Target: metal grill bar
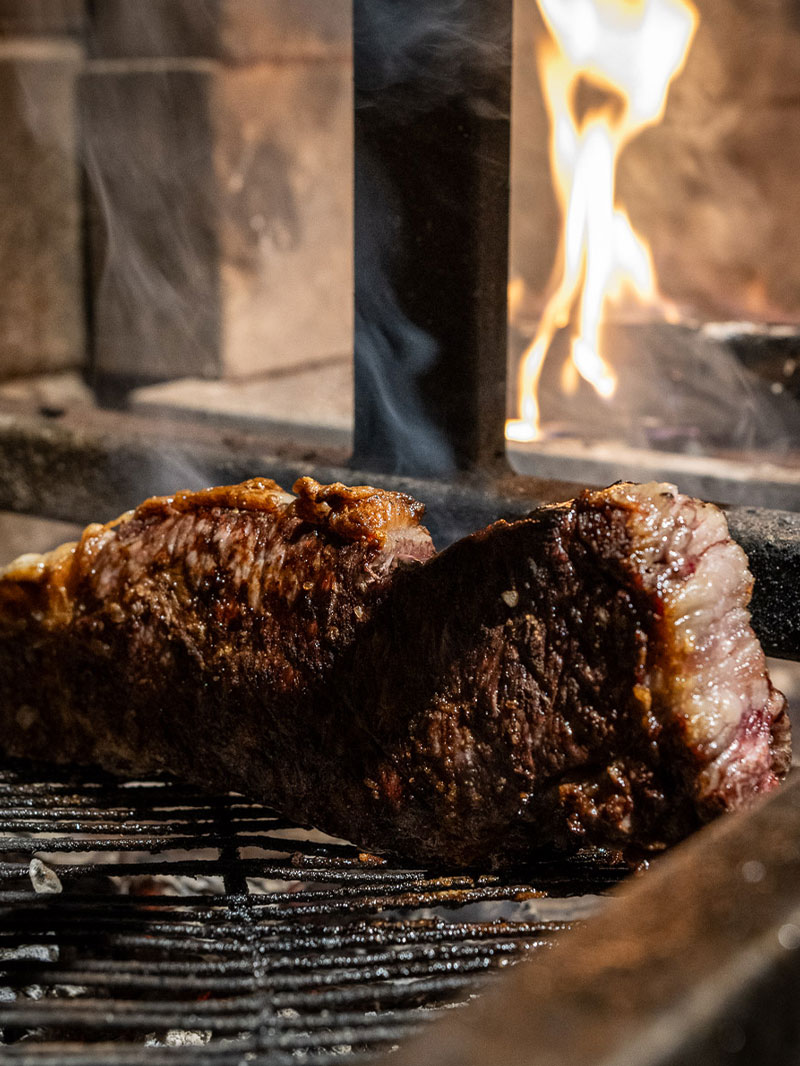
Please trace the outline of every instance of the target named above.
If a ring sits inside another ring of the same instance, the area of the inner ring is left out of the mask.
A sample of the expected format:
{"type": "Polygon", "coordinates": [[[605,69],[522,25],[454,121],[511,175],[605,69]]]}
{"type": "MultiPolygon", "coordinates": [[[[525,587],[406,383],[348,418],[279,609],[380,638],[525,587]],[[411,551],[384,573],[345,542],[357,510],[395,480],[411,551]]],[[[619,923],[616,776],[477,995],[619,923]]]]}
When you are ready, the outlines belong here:
{"type": "Polygon", "coordinates": [[[626,869],[602,859],[542,860],[508,878],[398,869],[345,843],[294,829],[263,807],[232,797],[209,799],[168,781],[122,783],[104,778],[82,782],[64,773],[14,767],[0,772],[0,1029],[9,1060],[33,1064],[218,1063],[249,1061],[259,1063],[359,1061],[364,1053],[400,1043],[448,1005],[462,1000],[518,958],[548,948],[556,937],[598,906],[596,896],[624,876],[626,869]],[[164,1046],[191,1040],[192,1046],[164,1046]]]}
{"type": "MultiPolygon", "coordinates": [[[[142,1059],[136,1053],[109,1044],[97,1045],[90,1051],[59,1042],[46,1051],[39,1049],[9,1049],[7,1058],[18,1066],[96,1066],[101,1063],[105,1066],[141,1066],[142,1059]]],[[[260,1064],[268,1061],[269,1066],[297,1066],[298,1058],[290,1053],[271,1054],[267,1060],[258,1054],[256,1041],[252,1039],[237,1043],[235,1050],[228,1047],[202,1048],[202,1058],[213,1066],[242,1066],[242,1061],[260,1064]]],[[[174,1066],[177,1062],[194,1064],[200,1061],[197,1047],[174,1047],[166,1051],[148,1048],[147,1066],[174,1066]]],[[[312,1054],[302,1056],[303,1066],[330,1066],[331,1053],[312,1054]]],[[[349,1066],[359,1066],[366,1063],[374,1063],[374,1053],[351,1053],[345,1060],[349,1066]]],[[[393,1033],[387,1031],[385,1043],[394,1043],[393,1033]]]]}

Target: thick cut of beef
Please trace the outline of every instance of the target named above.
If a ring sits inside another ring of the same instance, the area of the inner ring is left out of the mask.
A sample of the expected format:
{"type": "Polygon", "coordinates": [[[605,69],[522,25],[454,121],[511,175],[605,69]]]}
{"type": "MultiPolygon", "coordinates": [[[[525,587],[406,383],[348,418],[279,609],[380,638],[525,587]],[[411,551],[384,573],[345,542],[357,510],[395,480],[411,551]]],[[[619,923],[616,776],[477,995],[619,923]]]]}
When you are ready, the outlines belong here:
{"type": "Polygon", "coordinates": [[[94,764],[141,774],[163,769],[210,788],[232,788],[262,799],[292,818],[413,861],[451,865],[508,864],[543,846],[661,847],[719,813],[743,807],[774,787],[789,767],[789,730],[784,698],[772,688],[747,610],[752,582],[742,550],[730,540],[722,513],[665,485],[618,485],[477,533],[435,556],[416,502],[400,494],[300,480],[292,497],[268,481],[149,501],[110,526],[88,528],[79,544],[19,560],[0,575],[0,743],[9,754],[94,764]]]}
{"type": "Polygon", "coordinates": [[[343,686],[351,710],[380,741],[383,757],[372,775],[374,794],[387,811],[384,832],[412,842],[430,859],[440,853],[470,864],[488,856],[506,863],[538,846],[614,845],[652,848],[676,841],[720,812],[742,808],[776,786],[790,764],[789,722],[784,697],[772,687],[747,608],[753,583],[743,551],[729,537],[724,515],[715,507],[677,493],[673,486],[619,484],[512,523],[500,522],[461,541],[414,571],[397,575],[392,594],[357,646],[343,686]],[[376,679],[375,662],[386,664],[376,679]]]}
{"type": "Polygon", "coordinates": [[[23,556],[0,574],[0,746],[13,755],[86,764],[137,774],[165,770],[216,790],[239,786],[302,813],[317,787],[333,788],[339,771],[332,765],[328,782],[316,780],[328,745],[327,734],[344,726],[323,714],[333,667],[389,589],[392,571],[405,561],[426,559],[435,549],[420,519],[425,508],[408,496],[365,487],[325,486],[303,477],[291,496],[270,480],[255,479],[240,485],[149,500],[113,523],[88,527],[77,544],[67,544],[44,556],[23,556]]]}

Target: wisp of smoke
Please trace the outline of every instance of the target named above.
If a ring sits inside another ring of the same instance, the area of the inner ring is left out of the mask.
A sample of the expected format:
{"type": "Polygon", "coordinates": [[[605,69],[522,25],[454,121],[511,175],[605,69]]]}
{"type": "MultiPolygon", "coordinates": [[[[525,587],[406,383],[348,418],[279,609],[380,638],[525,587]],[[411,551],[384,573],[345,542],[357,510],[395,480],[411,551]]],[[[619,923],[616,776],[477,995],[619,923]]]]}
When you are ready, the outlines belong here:
{"type": "Polygon", "coordinates": [[[477,93],[484,78],[507,60],[508,25],[497,14],[498,6],[495,0],[354,0],[354,44],[357,94],[393,90],[406,106],[422,108],[433,106],[450,97],[477,93]]]}
{"type": "MultiPolygon", "coordinates": [[[[458,136],[459,116],[465,109],[484,117],[497,118],[497,72],[508,70],[511,8],[507,0],[354,0],[354,49],[356,122],[355,319],[356,400],[356,459],[399,472],[447,476],[459,465],[454,450],[426,407],[426,394],[447,345],[406,287],[431,285],[425,273],[425,257],[442,257],[435,217],[439,206],[451,216],[440,228],[451,235],[459,217],[468,243],[473,205],[464,201],[462,187],[443,176],[442,182],[409,182],[396,171],[406,165],[391,145],[386,155],[383,145],[407,141],[410,160],[416,150],[423,157],[409,165],[426,167],[425,151],[409,131],[436,110],[454,168],[470,165],[458,136]]],[[[464,290],[465,317],[473,294],[464,290]]]]}
{"type": "Polygon", "coordinates": [[[434,365],[439,351],[436,341],[407,317],[400,305],[391,279],[392,251],[396,244],[392,221],[397,215],[392,195],[379,166],[363,148],[356,152],[355,183],[357,204],[355,242],[355,291],[356,459],[399,473],[449,474],[456,468],[451,446],[426,414],[419,387],[421,376],[434,365]]]}

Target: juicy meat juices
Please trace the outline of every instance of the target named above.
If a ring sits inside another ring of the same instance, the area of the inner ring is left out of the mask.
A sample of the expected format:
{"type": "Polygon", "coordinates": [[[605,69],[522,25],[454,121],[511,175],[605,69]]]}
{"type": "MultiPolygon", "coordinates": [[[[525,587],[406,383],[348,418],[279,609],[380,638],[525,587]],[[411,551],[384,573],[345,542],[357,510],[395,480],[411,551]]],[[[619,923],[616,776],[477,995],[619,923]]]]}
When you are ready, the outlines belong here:
{"type": "Polygon", "coordinates": [[[234,789],[262,800],[294,819],[410,861],[440,865],[509,864],[538,848],[598,846],[657,848],[679,839],[717,814],[746,806],[777,785],[791,761],[785,699],[772,687],[747,609],[752,583],[743,551],[730,539],[722,512],[662,484],[620,484],[473,534],[437,555],[420,520],[423,507],[409,497],[366,487],[324,486],[304,477],[290,496],[269,480],[151,500],[112,524],[87,528],[80,541],[43,556],[24,556],[0,573],[0,745],[10,755],[87,764],[139,775],[162,770],[209,789],[234,789]]]}

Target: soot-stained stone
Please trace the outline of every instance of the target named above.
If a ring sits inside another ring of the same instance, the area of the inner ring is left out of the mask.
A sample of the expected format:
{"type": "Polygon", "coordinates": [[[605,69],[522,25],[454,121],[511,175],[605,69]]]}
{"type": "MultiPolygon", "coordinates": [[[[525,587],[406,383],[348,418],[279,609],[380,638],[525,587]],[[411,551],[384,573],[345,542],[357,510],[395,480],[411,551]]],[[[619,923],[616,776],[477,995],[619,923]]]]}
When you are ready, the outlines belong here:
{"type": "Polygon", "coordinates": [[[727,517],[731,534],[747,552],[755,583],[751,607],[757,632],[767,654],[800,660],[800,514],[739,507],[727,509],[727,517]]]}
{"type": "Polygon", "coordinates": [[[30,39],[0,42],[0,228],[0,374],[5,377],[78,366],[84,359],[84,334],[80,231],[81,219],[76,142],[75,83],[83,53],[75,42],[30,39]]]}
{"type": "Polygon", "coordinates": [[[104,0],[92,10],[90,42],[93,54],[104,57],[131,58],[160,57],[196,57],[217,58],[234,65],[256,63],[277,58],[328,59],[334,54],[349,56],[351,49],[351,0],[228,0],[104,0]]]}
{"type": "Polygon", "coordinates": [[[88,182],[91,191],[90,246],[92,265],[94,370],[101,392],[185,376],[245,378],[271,369],[350,352],[352,345],[352,217],[351,84],[349,62],[270,62],[230,67],[209,60],[158,61],[124,60],[90,70],[82,80],[81,97],[88,182]]]}
{"type": "Polygon", "coordinates": [[[213,74],[202,61],[152,70],[135,65],[88,70],[80,82],[80,96],[84,151],[90,197],[89,242],[92,270],[93,373],[102,390],[115,381],[151,381],[184,375],[217,376],[220,365],[219,342],[220,318],[216,180],[212,160],[211,98],[213,74]]]}
{"type": "Polygon", "coordinates": [[[218,51],[219,0],[134,0],[102,0],[92,6],[89,40],[92,55],[109,58],[138,57],[215,57],[218,51]]]}

